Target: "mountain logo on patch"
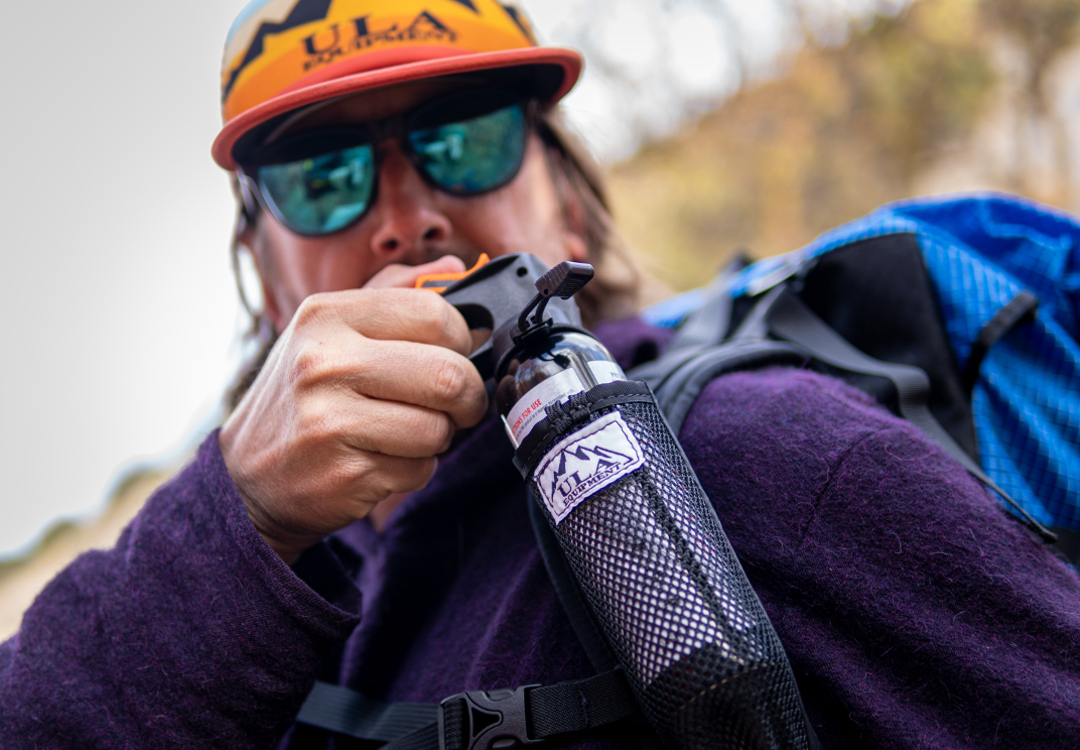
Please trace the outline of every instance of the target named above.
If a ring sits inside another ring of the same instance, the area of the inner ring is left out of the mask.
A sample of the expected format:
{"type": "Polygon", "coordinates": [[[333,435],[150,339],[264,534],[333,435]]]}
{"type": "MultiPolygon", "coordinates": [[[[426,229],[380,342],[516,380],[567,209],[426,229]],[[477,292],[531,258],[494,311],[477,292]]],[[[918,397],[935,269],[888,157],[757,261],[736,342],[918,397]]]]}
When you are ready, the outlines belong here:
{"type": "Polygon", "coordinates": [[[560,522],[585,499],[638,469],[644,462],[643,450],[619,412],[613,412],[593,422],[559,442],[548,452],[536,470],[535,481],[539,492],[556,523],[560,522]]]}

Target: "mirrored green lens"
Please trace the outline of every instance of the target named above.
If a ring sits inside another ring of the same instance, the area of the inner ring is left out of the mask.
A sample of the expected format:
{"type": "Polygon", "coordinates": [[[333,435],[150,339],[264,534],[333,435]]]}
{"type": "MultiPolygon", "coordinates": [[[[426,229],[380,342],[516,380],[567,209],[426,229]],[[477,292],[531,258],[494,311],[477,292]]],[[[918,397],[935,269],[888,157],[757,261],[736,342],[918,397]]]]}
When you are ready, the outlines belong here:
{"type": "Polygon", "coordinates": [[[410,146],[418,158],[420,166],[440,188],[457,195],[469,195],[485,192],[499,187],[509,181],[519,169],[524,153],[526,138],[525,116],[520,106],[515,103],[492,112],[461,121],[428,127],[413,128],[409,134],[410,146]]]}
{"type": "Polygon", "coordinates": [[[362,145],[327,154],[288,163],[262,166],[258,168],[258,176],[264,197],[271,203],[275,212],[289,228],[302,234],[315,235],[329,234],[343,229],[368,209],[375,184],[374,153],[372,145],[362,145]]]}

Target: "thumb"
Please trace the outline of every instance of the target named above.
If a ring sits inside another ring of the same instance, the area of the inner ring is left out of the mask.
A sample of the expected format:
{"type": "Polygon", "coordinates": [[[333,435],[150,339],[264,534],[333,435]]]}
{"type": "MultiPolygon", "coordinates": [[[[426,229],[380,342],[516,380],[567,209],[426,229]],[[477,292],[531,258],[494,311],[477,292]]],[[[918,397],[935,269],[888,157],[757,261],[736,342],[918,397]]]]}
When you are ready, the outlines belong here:
{"type": "Polygon", "coordinates": [[[434,261],[422,265],[412,266],[397,264],[388,265],[375,274],[364,286],[365,289],[397,288],[414,288],[417,279],[421,276],[429,274],[454,273],[462,273],[467,270],[463,261],[455,255],[446,255],[434,261]]]}

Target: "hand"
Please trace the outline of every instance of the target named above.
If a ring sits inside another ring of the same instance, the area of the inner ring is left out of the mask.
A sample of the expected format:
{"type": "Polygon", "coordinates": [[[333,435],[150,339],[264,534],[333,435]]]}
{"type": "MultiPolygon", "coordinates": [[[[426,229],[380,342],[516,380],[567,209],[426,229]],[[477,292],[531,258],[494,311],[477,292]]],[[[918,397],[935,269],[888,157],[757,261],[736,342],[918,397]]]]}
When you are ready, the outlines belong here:
{"type": "Polygon", "coordinates": [[[487,411],[487,397],[481,377],[466,357],[472,349],[472,337],[461,315],[438,294],[409,288],[420,274],[464,270],[459,260],[446,258],[420,267],[387,266],[362,289],[313,295],[305,300],[278,341],[252,387],[220,431],[220,445],[225,462],[257,530],[288,564],[326,535],[366,516],[376,504],[391,494],[419,490],[427,484],[436,469],[438,455],[448,449],[456,429],[476,425],[487,411]]]}

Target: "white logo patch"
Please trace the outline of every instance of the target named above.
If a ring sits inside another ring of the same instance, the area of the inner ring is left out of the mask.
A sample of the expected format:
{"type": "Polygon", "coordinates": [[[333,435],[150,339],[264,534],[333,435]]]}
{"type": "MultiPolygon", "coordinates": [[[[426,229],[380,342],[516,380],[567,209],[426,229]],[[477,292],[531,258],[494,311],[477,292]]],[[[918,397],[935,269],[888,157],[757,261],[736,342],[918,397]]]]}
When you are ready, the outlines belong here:
{"type": "Polygon", "coordinates": [[[613,412],[595,421],[556,444],[541,461],[536,472],[536,483],[543,499],[557,524],[585,499],[639,468],[644,462],[643,452],[637,440],[618,412],[613,412]]]}

